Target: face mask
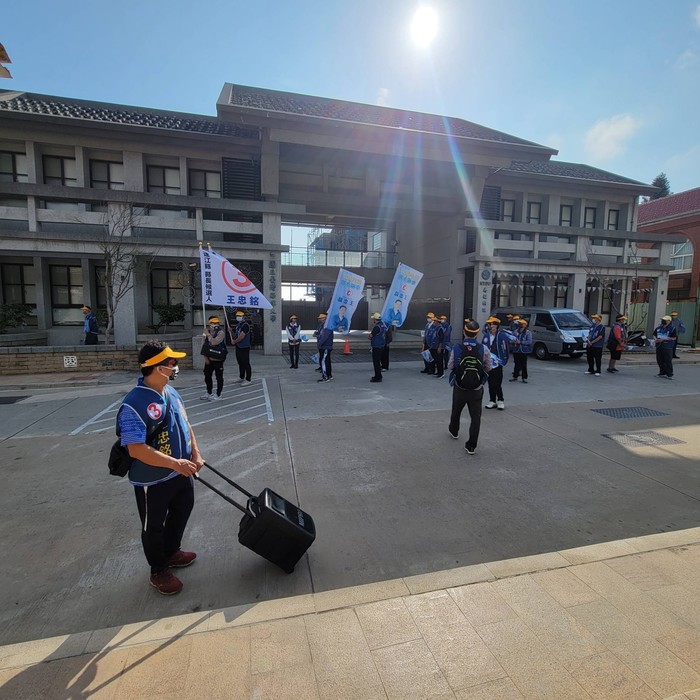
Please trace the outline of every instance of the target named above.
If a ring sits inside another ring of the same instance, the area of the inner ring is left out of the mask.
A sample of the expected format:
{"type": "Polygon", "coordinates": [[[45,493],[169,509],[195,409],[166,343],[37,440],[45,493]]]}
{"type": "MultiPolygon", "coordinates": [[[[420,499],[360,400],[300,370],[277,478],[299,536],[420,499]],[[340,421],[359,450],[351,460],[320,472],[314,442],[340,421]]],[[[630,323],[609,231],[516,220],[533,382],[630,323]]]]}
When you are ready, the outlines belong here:
{"type": "Polygon", "coordinates": [[[170,381],[174,381],[177,377],[179,373],[179,366],[175,365],[177,366],[171,367],[165,367],[165,369],[170,369],[172,372],[172,374],[165,377],[170,381]]]}

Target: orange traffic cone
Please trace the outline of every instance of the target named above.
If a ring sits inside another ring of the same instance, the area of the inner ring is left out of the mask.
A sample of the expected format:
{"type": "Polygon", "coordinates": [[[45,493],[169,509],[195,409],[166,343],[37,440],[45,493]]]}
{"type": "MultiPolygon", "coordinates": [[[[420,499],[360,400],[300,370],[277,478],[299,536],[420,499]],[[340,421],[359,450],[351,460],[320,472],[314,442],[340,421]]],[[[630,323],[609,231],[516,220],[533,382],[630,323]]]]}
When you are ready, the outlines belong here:
{"type": "Polygon", "coordinates": [[[350,350],[349,336],[348,338],[346,335],[343,354],[345,355],[349,355],[353,354],[350,350]]]}

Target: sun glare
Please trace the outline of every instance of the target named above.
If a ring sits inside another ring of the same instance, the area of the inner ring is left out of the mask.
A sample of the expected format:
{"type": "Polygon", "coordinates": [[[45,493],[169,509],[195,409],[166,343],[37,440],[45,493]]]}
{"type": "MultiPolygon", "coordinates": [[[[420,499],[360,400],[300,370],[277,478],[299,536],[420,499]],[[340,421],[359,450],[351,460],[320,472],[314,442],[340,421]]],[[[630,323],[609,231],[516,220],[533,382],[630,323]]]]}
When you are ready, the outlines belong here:
{"type": "Polygon", "coordinates": [[[421,6],[416,10],[411,23],[411,35],[414,42],[422,48],[427,48],[433,41],[437,35],[438,25],[438,17],[436,12],[432,7],[426,6],[421,6]]]}

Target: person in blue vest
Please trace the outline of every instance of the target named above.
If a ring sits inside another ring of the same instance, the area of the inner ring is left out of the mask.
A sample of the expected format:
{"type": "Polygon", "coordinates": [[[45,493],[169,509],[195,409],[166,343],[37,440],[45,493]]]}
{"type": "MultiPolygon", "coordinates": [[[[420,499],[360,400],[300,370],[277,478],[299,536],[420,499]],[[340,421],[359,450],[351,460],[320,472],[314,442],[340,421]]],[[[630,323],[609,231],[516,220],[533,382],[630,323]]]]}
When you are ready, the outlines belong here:
{"type": "Polygon", "coordinates": [[[444,330],[438,316],[434,316],[432,320],[432,326],[429,337],[429,349],[434,362],[435,372],[436,379],[444,376],[445,359],[444,350],[444,330]]]}
{"type": "Polygon", "coordinates": [[[451,343],[452,327],[445,315],[441,315],[440,320],[444,333],[444,365],[446,369],[448,361],[452,345],[451,343]]]}
{"type": "Polygon", "coordinates": [[[655,339],[656,357],[659,368],[658,377],[673,378],[673,354],[674,344],[677,340],[677,332],[672,323],[672,316],[666,315],[661,318],[661,323],[653,330],[653,336],[655,339]]]}
{"type": "Polygon", "coordinates": [[[373,322],[373,326],[370,332],[370,341],[372,358],[374,370],[374,376],[369,380],[372,382],[382,382],[382,373],[381,361],[386,342],[387,325],[383,322],[379,313],[373,313],[371,317],[373,322]]]}
{"type": "Polygon", "coordinates": [[[490,316],[487,320],[482,342],[490,352],[492,361],[492,368],[488,376],[489,396],[489,402],[485,405],[485,409],[493,409],[504,410],[505,406],[502,387],[503,377],[503,369],[507,364],[509,357],[509,343],[515,338],[510,332],[500,329],[500,320],[494,316],[490,316]]]}
{"type": "Polygon", "coordinates": [[[313,336],[317,338],[317,345],[319,360],[319,367],[322,374],[321,378],[316,381],[325,383],[333,379],[332,372],[331,355],[333,347],[333,341],[334,335],[332,329],[324,327],[327,318],[327,314],[321,313],[318,317],[319,325],[313,336]]]}
{"type": "Polygon", "coordinates": [[[210,316],[203,335],[204,339],[201,353],[204,357],[204,373],[206,393],[200,396],[200,400],[217,401],[221,399],[224,383],[224,366],[227,350],[225,339],[225,333],[221,326],[220,319],[216,316],[210,316]],[[213,377],[214,373],[216,377],[216,394],[213,394],[213,377]]]}
{"type": "Polygon", "coordinates": [[[297,316],[293,314],[289,318],[289,322],[286,327],[287,338],[288,342],[290,362],[290,368],[294,369],[298,368],[299,356],[299,351],[301,340],[301,328],[298,322],[297,316]]]}
{"type": "Polygon", "coordinates": [[[602,316],[596,313],[590,316],[593,325],[590,327],[586,342],[586,353],[588,364],[588,369],[585,374],[597,376],[601,376],[601,367],[605,336],[605,328],[602,323],[602,316]]]}
{"type": "Polygon", "coordinates": [[[85,305],[80,308],[84,315],[84,345],[98,345],[98,325],[97,320],[90,307],[85,305]]]}
{"type": "Polygon", "coordinates": [[[250,362],[251,334],[250,326],[246,320],[244,312],[239,310],[235,315],[237,324],[233,331],[233,338],[231,343],[235,348],[236,358],[239,368],[239,382],[242,386],[251,384],[252,370],[250,362]]]}
{"type": "Polygon", "coordinates": [[[616,367],[616,362],[620,359],[625,346],[626,341],[624,323],[628,318],[623,314],[617,314],[615,323],[611,327],[609,335],[607,347],[610,353],[610,357],[608,367],[606,371],[609,373],[616,373],[619,371],[616,367]]]}
{"type": "Polygon", "coordinates": [[[676,331],[676,338],[674,342],[673,349],[673,359],[680,359],[677,354],[678,335],[686,332],[686,328],[682,320],[679,316],[678,312],[674,311],[669,314],[672,318],[672,324],[676,331]]]}
{"type": "Polygon", "coordinates": [[[141,540],[145,556],[150,568],[150,584],[162,595],[172,595],[181,591],[183,584],[170,569],[190,566],[196,558],[196,553],[181,550],[181,542],[194,502],[193,476],[205,465],[180,395],[169,385],[178,375],[178,360],[186,356],[157,341],[149,341],[140,350],[138,358],[142,376],[135,387],[124,398],[117,415],[117,434],[133,461],[128,474],[130,483],[134,486],[137,506],[141,522],[141,540]]]}
{"type": "Polygon", "coordinates": [[[522,383],[528,383],[528,368],[527,366],[528,356],[532,351],[532,334],[529,330],[527,321],[524,319],[518,319],[517,324],[517,329],[513,334],[515,338],[512,345],[512,352],[514,363],[513,375],[509,382],[516,382],[521,375],[522,377],[522,383]]]}
{"type": "MultiPolygon", "coordinates": [[[[426,317],[426,324],[422,333],[421,351],[423,352],[430,351],[430,337],[433,332],[433,322],[434,314],[430,311],[426,317]]],[[[431,358],[430,362],[423,357],[424,364],[424,368],[420,373],[435,375],[435,365],[431,358]]]]}
{"type": "Polygon", "coordinates": [[[463,331],[464,340],[461,344],[455,343],[447,366],[450,371],[449,382],[453,388],[451,413],[448,431],[452,438],[458,439],[461,415],[466,404],[470,418],[469,435],[464,447],[469,455],[474,455],[477,446],[480,428],[484,390],[483,386],[488,380],[489,372],[492,366],[490,352],[483,344],[477,341],[477,336],[480,330],[479,323],[470,319],[466,319],[463,331]],[[460,381],[457,380],[456,371],[460,366],[460,361],[466,355],[473,355],[478,361],[471,363],[472,369],[465,373],[460,381]],[[460,386],[460,382],[465,384],[465,388],[460,386]],[[478,380],[475,374],[478,370],[478,380]]]}

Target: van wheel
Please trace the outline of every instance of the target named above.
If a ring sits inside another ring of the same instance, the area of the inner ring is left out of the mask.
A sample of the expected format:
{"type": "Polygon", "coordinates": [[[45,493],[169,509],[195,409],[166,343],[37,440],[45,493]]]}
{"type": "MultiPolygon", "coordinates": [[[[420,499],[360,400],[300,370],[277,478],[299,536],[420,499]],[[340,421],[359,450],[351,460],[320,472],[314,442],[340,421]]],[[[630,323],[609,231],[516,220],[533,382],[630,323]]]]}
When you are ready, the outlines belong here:
{"type": "Polygon", "coordinates": [[[534,347],[533,351],[536,358],[540,360],[546,360],[551,356],[547,349],[545,345],[541,343],[537,343],[534,347]]]}
{"type": "Polygon", "coordinates": [[[573,359],[578,359],[582,357],[583,355],[583,353],[571,353],[570,352],[569,357],[573,359]]]}

